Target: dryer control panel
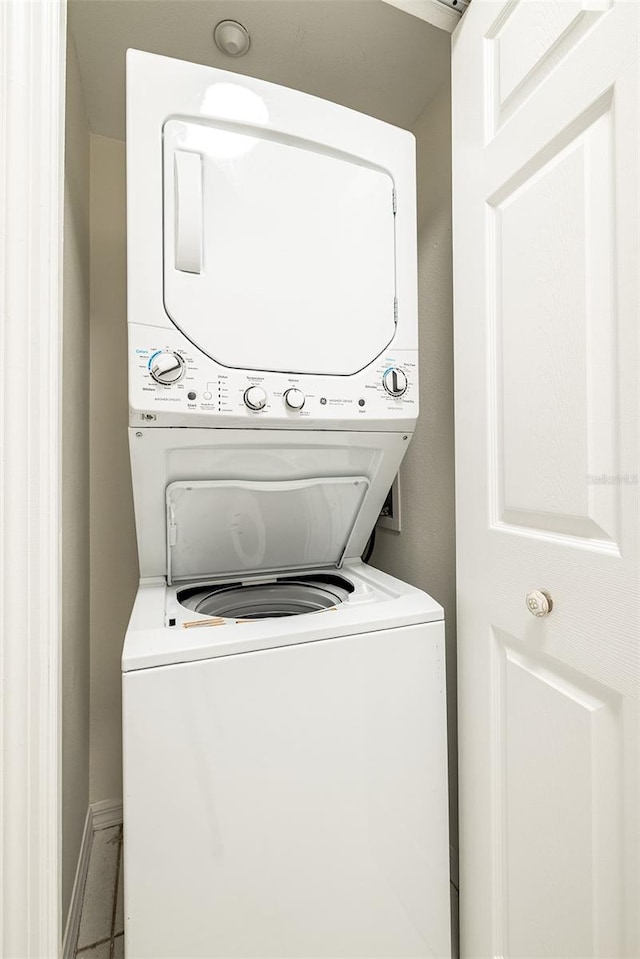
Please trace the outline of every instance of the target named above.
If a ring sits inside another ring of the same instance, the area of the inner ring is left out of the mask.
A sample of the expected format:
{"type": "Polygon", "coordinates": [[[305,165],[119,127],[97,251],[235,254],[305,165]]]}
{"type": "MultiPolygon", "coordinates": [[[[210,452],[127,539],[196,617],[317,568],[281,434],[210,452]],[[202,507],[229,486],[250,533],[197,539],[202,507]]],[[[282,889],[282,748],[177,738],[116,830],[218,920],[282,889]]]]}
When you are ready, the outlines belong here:
{"type": "Polygon", "coordinates": [[[316,426],[324,428],[404,429],[412,427],[418,413],[417,351],[393,350],[385,352],[364,370],[349,376],[327,376],[237,369],[220,365],[193,347],[180,332],[130,324],[129,328],[130,372],[130,425],[135,426],[182,426],[295,428],[316,426]]]}

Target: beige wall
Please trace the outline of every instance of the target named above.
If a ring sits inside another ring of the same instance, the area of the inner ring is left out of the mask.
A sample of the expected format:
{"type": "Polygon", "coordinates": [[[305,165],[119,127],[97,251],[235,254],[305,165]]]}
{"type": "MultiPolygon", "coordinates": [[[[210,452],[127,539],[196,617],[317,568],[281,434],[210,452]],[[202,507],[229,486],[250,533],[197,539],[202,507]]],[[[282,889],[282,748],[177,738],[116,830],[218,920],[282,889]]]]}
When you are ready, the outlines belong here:
{"type": "Polygon", "coordinates": [[[456,845],[457,814],[455,586],[454,453],[452,273],[450,88],[448,81],[426,108],[412,129],[417,139],[420,365],[420,416],[415,434],[401,468],[402,532],[398,533],[383,529],[377,531],[372,564],[432,594],[444,606],[447,626],[447,676],[452,839],[456,845]]]}
{"type": "Polygon", "coordinates": [[[123,640],[138,581],[138,571],[128,450],[127,347],[126,300],[125,143],[114,139],[91,136],[91,347],[90,377],[91,461],[90,548],[91,564],[91,717],[90,800],[120,799],[122,789],[121,756],[121,704],[120,659],[123,640]]]}
{"type": "Polygon", "coordinates": [[[63,291],[62,468],[62,873],[62,917],[66,920],[88,804],[89,781],[89,378],[89,132],[73,39],[69,36],[67,54],[63,291]]]}

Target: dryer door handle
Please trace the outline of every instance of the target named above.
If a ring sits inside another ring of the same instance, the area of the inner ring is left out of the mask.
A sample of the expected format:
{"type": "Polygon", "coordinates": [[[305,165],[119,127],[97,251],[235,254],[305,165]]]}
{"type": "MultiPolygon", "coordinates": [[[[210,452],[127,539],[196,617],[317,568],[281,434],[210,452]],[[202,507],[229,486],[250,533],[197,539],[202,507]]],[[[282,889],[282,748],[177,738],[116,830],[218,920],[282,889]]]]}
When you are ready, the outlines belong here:
{"type": "Polygon", "coordinates": [[[202,157],[198,153],[176,150],[174,154],[175,186],[175,270],[197,274],[202,273],[202,157]]]}

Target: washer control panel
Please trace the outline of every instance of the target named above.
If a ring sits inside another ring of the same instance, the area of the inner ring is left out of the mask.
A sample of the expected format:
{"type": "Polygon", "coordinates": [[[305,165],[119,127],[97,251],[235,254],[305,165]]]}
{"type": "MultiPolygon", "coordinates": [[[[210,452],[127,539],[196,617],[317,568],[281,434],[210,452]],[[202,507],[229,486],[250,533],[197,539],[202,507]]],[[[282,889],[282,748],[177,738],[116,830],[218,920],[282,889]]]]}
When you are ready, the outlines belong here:
{"type": "Polygon", "coordinates": [[[285,426],[325,424],[345,422],[366,428],[366,421],[384,421],[396,422],[416,419],[418,410],[417,352],[398,350],[384,354],[366,369],[351,376],[273,373],[224,367],[202,354],[178,332],[131,324],[129,328],[131,425],[166,425],[169,418],[174,425],[202,425],[206,416],[208,425],[225,426],[285,426]]]}

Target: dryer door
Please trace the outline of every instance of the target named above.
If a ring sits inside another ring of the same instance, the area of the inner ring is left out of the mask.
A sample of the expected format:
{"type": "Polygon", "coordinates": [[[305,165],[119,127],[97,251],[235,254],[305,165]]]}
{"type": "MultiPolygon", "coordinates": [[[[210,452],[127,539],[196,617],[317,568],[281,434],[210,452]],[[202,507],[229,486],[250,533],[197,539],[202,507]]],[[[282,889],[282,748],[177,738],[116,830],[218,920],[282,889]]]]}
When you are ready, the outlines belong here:
{"type": "Polygon", "coordinates": [[[393,178],[386,172],[317,144],[261,130],[171,119],[164,126],[164,304],[170,319],[200,350],[224,366],[291,373],[352,374],[368,365],[390,344],[395,332],[395,230],[393,178]]]}

